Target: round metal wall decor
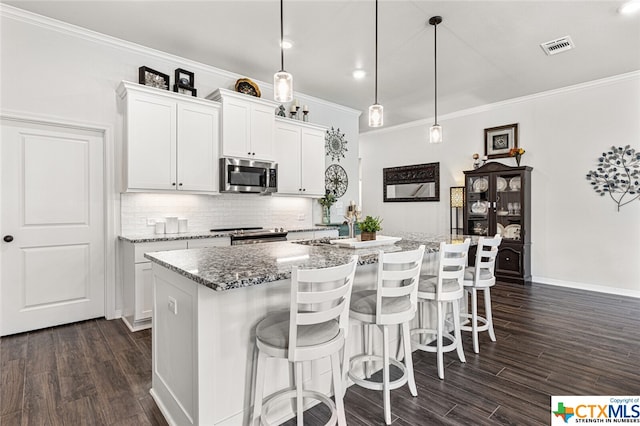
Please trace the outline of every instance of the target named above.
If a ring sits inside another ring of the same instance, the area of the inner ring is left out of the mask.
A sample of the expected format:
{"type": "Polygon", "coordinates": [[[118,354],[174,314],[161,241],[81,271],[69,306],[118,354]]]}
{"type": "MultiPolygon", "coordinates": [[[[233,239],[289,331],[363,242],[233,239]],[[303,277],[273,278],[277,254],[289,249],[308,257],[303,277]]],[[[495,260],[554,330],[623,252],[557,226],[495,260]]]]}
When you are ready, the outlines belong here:
{"type": "Polygon", "coordinates": [[[334,129],[332,126],[331,130],[327,130],[325,140],[326,155],[331,157],[331,161],[340,161],[340,158],[345,158],[345,152],[349,150],[346,147],[347,142],[345,139],[345,134],[340,132],[340,128],[334,129]]]}
{"type": "Polygon", "coordinates": [[[333,192],[338,199],[343,196],[347,190],[348,186],[348,177],[345,169],[340,166],[341,165],[333,164],[326,169],[325,174],[325,186],[326,190],[333,192]]]}

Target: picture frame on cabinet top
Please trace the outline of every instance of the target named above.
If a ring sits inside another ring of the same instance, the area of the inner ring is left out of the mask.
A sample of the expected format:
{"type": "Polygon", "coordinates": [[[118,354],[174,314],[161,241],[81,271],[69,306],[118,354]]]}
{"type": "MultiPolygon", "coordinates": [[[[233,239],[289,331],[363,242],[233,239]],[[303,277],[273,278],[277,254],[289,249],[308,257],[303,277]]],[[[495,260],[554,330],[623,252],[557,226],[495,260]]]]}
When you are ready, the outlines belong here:
{"type": "Polygon", "coordinates": [[[194,97],[197,97],[197,89],[196,89],[192,87],[184,86],[180,84],[174,84],[173,89],[174,92],[182,94],[190,95],[194,97]]]}
{"type": "Polygon", "coordinates": [[[174,83],[179,86],[177,87],[192,88],[192,90],[195,86],[195,77],[194,73],[180,68],[175,70],[175,79],[174,83]]]}
{"type": "Polygon", "coordinates": [[[503,158],[509,157],[509,151],[513,148],[518,148],[518,123],[514,123],[512,124],[489,128],[484,129],[485,143],[485,155],[488,159],[503,158]]]}
{"type": "Polygon", "coordinates": [[[141,66],[139,69],[139,84],[166,90],[169,90],[170,80],[169,75],[157,71],[145,66],[141,66]]]}

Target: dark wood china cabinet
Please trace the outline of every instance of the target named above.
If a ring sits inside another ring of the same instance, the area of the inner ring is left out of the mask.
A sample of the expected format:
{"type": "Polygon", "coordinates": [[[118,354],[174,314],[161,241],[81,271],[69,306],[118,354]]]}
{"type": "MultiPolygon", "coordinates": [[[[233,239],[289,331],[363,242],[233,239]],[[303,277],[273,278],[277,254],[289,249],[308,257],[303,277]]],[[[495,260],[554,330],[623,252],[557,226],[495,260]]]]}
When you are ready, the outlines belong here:
{"type": "MultiPolygon", "coordinates": [[[[465,184],[467,194],[464,209],[464,233],[468,235],[494,236],[497,232],[503,237],[496,263],[496,278],[500,281],[519,283],[531,282],[531,166],[512,167],[496,162],[490,162],[475,170],[465,171],[465,184]]],[[[470,250],[469,260],[475,259],[475,250],[470,250]]]]}

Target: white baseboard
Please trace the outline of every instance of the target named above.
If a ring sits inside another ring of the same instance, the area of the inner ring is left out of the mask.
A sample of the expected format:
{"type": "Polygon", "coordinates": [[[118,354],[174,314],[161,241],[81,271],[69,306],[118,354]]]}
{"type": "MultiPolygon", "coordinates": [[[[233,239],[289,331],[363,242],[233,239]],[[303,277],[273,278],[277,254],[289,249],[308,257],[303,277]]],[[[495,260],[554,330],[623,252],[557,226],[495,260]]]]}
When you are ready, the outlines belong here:
{"type": "Polygon", "coordinates": [[[629,297],[640,298],[640,290],[636,290],[599,285],[582,283],[569,281],[559,280],[545,277],[533,276],[532,278],[532,282],[562,287],[572,288],[604,293],[629,297]]]}

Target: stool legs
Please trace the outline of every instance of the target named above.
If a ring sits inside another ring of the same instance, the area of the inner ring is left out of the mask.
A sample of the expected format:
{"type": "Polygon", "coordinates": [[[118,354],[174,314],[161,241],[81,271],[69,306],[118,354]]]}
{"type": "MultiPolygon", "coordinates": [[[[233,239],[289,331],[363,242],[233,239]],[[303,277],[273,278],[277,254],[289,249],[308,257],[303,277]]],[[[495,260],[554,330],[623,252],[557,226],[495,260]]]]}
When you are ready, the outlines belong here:
{"type": "Polygon", "coordinates": [[[471,327],[473,343],[473,348],[475,353],[479,353],[478,325],[477,302],[477,289],[472,287],[471,292],[471,311],[472,309],[471,318],[471,327]]]}
{"type": "Polygon", "coordinates": [[[471,319],[471,325],[461,328],[466,331],[471,331],[473,340],[473,348],[475,353],[479,353],[479,331],[488,331],[491,341],[495,342],[496,340],[495,332],[493,327],[492,310],[490,291],[490,287],[482,288],[470,287],[468,290],[471,300],[471,314],[466,316],[466,317],[471,319]],[[478,290],[482,290],[484,293],[485,317],[480,317],[478,314],[478,290]]]}
{"type": "Polygon", "coordinates": [[[486,288],[484,291],[485,309],[487,325],[488,325],[488,332],[491,339],[494,343],[496,340],[496,338],[493,326],[492,313],[492,308],[490,292],[490,288],[486,288]]]}
{"type": "Polygon", "coordinates": [[[462,362],[466,362],[462,342],[461,334],[460,311],[459,304],[459,300],[453,300],[452,303],[453,314],[454,328],[454,335],[456,342],[456,347],[459,359],[462,362]]]}
{"type": "Polygon", "coordinates": [[[340,361],[338,352],[331,355],[331,361],[333,381],[334,395],[335,402],[336,406],[336,410],[338,415],[338,426],[346,426],[346,419],[343,398],[344,392],[341,371],[340,361]]]}
{"type": "Polygon", "coordinates": [[[389,334],[387,326],[381,326],[383,334],[383,397],[384,403],[385,421],[387,425],[391,424],[390,392],[389,385],[390,380],[389,375],[390,362],[389,361],[390,356],[389,353],[390,350],[389,345],[389,334]]]}
{"type": "Polygon", "coordinates": [[[296,406],[297,426],[304,426],[304,422],[303,417],[304,409],[303,405],[304,401],[303,394],[303,367],[302,362],[295,362],[295,374],[296,396],[296,406]]]}
{"type": "Polygon", "coordinates": [[[257,349],[257,359],[256,376],[254,388],[254,395],[253,414],[252,418],[251,425],[260,425],[260,417],[262,410],[265,369],[267,355],[257,349]]]}
{"type": "Polygon", "coordinates": [[[438,376],[440,379],[444,379],[443,351],[443,339],[444,321],[443,302],[437,302],[437,330],[436,345],[438,376]]]}
{"type": "Polygon", "coordinates": [[[407,371],[409,388],[412,396],[417,397],[417,387],[415,382],[413,366],[412,359],[412,355],[410,335],[410,324],[407,322],[401,325],[402,329],[402,343],[404,350],[404,355],[405,367],[407,371]]]}

